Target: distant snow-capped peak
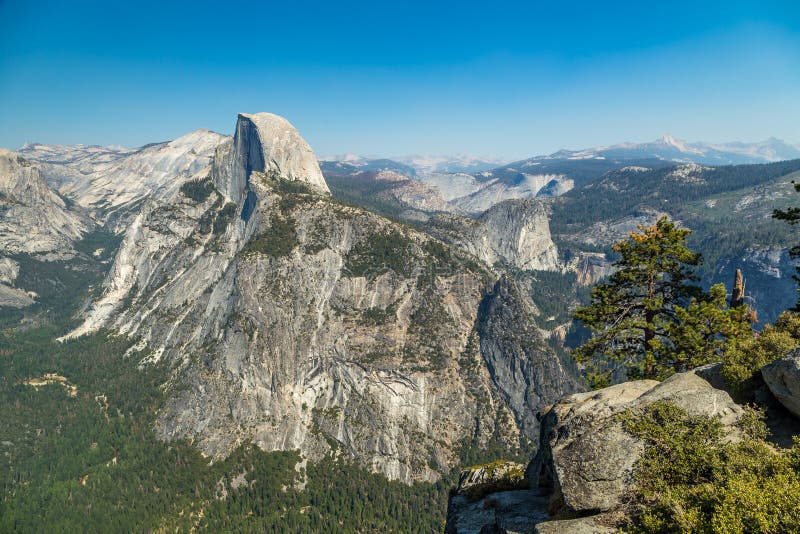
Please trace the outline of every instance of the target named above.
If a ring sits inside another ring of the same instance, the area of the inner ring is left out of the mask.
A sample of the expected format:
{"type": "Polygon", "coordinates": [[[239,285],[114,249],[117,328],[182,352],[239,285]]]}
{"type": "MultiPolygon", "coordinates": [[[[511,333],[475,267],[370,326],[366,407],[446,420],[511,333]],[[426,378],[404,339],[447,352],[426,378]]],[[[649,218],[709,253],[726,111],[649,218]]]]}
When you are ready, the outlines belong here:
{"type": "Polygon", "coordinates": [[[318,157],[320,161],[325,161],[346,163],[357,166],[361,164],[365,163],[371,159],[378,159],[373,157],[364,156],[353,153],[346,153],[342,154],[332,155],[318,157]]]}
{"type": "Polygon", "coordinates": [[[703,150],[692,146],[685,141],[676,138],[668,134],[665,134],[657,140],[654,144],[661,144],[667,147],[673,148],[683,153],[692,154],[704,154],[703,150]]]}

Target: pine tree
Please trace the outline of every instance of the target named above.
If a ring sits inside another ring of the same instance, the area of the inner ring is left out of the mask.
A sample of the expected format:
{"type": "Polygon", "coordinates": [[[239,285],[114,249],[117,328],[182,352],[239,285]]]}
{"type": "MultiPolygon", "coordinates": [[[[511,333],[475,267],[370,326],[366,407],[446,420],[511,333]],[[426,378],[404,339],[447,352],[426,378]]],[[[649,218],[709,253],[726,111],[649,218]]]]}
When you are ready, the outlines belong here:
{"type": "Polygon", "coordinates": [[[690,230],[679,228],[665,216],[651,226],[639,225],[639,231],[631,233],[629,239],[619,242],[613,248],[621,257],[614,265],[617,269],[606,282],[593,287],[590,305],[577,309],[573,316],[593,331],[593,337],[575,351],[575,360],[586,363],[590,381],[596,388],[608,385],[613,377],[662,379],[672,373],[721,359],[725,341],[730,337],[750,334],[746,307],[728,308],[724,285],[715,286],[708,295],[693,283],[699,280],[692,270],[702,262],[702,256],[685,246],[690,230]]]}
{"type": "Polygon", "coordinates": [[[662,363],[676,371],[688,370],[708,363],[722,361],[727,347],[731,341],[753,338],[753,331],[750,322],[750,311],[747,305],[743,304],[728,307],[726,287],[720,283],[711,287],[708,293],[701,298],[693,298],[687,307],[674,306],[676,321],[669,333],[669,338],[673,348],[662,363]]]}

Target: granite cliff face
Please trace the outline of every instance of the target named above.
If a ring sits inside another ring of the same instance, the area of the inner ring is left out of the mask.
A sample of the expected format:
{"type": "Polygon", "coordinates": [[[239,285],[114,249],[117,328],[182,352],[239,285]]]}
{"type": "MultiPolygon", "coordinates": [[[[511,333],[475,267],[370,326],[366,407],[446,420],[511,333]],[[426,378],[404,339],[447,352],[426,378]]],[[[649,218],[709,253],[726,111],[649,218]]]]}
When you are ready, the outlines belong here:
{"type": "Polygon", "coordinates": [[[56,256],[67,256],[71,254],[71,244],[88,230],[91,225],[86,219],[68,208],[66,202],[48,187],[39,169],[16,153],[0,149],[0,249],[4,253],[50,253],[56,256]]]}
{"type": "Polygon", "coordinates": [[[235,137],[217,148],[214,160],[213,178],[216,186],[227,198],[237,202],[242,202],[247,192],[247,179],[252,172],[259,172],[271,177],[280,177],[286,180],[303,182],[319,193],[330,193],[317,161],[309,145],[286,119],[269,113],[239,114],[235,137]]]}
{"type": "Polygon", "coordinates": [[[528,199],[536,197],[546,197],[559,196],[574,188],[574,181],[566,176],[559,174],[532,174],[521,172],[516,173],[511,176],[495,176],[491,170],[477,175],[482,183],[480,189],[462,197],[455,198],[451,202],[466,213],[479,214],[504,201],[515,199],[528,199]]]}
{"type": "MultiPolygon", "coordinates": [[[[61,280],[54,273],[59,267],[67,264],[79,254],[74,244],[95,227],[84,211],[72,205],[54,191],[49,188],[39,168],[18,154],[0,149],[0,307],[13,308],[24,308],[35,303],[38,294],[28,285],[38,276],[29,271],[33,265],[47,265],[44,269],[48,274],[37,278],[45,281],[49,288],[61,288],[61,280]]],[[[82,266],[72,265],[73,270],[81,270],[82,266]]]]}
{"type": "Polygon", "coordinates": [[[581,384],[565,370],[558,358],[542,359],[539,355],[548,351],[536,328],[534,308],[518,286],[507,278],[502,278],[496,283],[492,293],[482,302],[477,327],[480,338],[481,353],[501,395],[519,416],[521,426],[530,436],[539,431],[538,411],[552,399],[557,398],[560,392],[574,392],[582,390],[581,384]]]}
{"type": "Polygon", "coordinates": [[[549,347],[539,342],[528,303],[509,281],[495,283],[495,275],[469,255],[428,236],[364,210],[339,204],[330,197],[310,148],[286,121],[268,114],[240,115],[234,138],[218,146],[207,177],[201,173],[147,202],[128,229],[100,298],[90,308],[73,337],[106,326],[135,339],[152,361],[167,359],[175,370],[166,388],[171,395],[160,416],[157,431],[163,439],[188,438],[207,454],[222,458],[247,439],[266,450],[298,449],[312,460],[336,448],[390,478],[406,481],[433,480],[457,463],[460,447],[498,437],[513,446],[523,437],[536,440],[539,425],[528,415],[578,386],[549,347]]]}
{"type": "Polygon", "coordinates": [[[419,180],[411,179],[396,172],[383,170],[375,174],[375,181],[394,182],[394,186],[379,194],[379,198],[395,202],[408,207],[401,215],[405,218],[414,218],[416,212],[416,218],[427,219],[427,213],[458,211],[445,201],[436,189],[419,180]]]}
{"type": "Polygon", "coordinates": [[[438,237],[459,247],[490,265],[500,264],[522,270],[536,270],[555,271],[560,269],[557,249],[551,238],[546,205],[541,200],[529,199],[505,201],[491,208],[475,219],[455,216],[440,216],[431,221],[432,232],[438,237]]]}

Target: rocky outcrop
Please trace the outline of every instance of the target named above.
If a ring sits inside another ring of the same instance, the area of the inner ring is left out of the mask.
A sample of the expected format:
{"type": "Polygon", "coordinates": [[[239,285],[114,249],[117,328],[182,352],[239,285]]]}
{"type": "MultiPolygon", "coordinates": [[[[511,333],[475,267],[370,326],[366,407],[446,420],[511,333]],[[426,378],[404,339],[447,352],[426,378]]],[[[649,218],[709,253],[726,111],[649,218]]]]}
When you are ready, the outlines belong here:
{"type": "Polygon", "coordinates": [[[519,200],[503,202],[491,208],[476,219],[469,219],[453,216],[441,216],[430,221],[433,234],[452,243],[479,258],[489,265],[501,264],[524,270],[541,270],[554,271],[559,269],[558,251],[550,236],[547,207],[541,200],[519,200]]]}
{"type": "Polygon", "coordinates": [[[648,226],[654,224],[661,216],[668,215],[662,211],[645,208],[623,216],[617,219],[600,221],[582,230],[578,233],[559,237],[571,242],[592,246],[610,246],[617,242],[628,238],[631,232],[637,231],[639,225],[648,226]]]}
{"type": "Polygon", "coordinates": [[[540,449],[526,472],[533,485],[552,489],[554,506],[570,513],[594,513],[610,510],[621,504],[621,499],[632,483],[634,466],[644,450],[645,444],[624,430],[619,414],[631,410],[639,410],[657,401],[666,401],[686,410],[691,415],[718,417],[732,440],[739,434],[735,426],[743,411],[726,392],[713,388],[707,381],[691,371],[674,375],[663,382],[645,381],[628,382],[593,392],[581,393],[564,398],[546,412],[543,418],[540,449]]]}
{"type": "Polygon", "coordinates": [[[29,293],[22,289],[11,287],[4,284],[0,284],[0,307],[5,307],[22,308],[34,304],[34,300],[29,293]]]}
{"type": "Polygon", "coordinates": [[[375,174],[375,180],[379,182],[390,182],[394,185],[377,194],[379,199],[396,202],[407,207],[407,209],[425,213],[453,212],[454,208],[442,198],[438,191],[421,181],[409,178],[392,171],[384,170],[375,174]]]}
{"type": "Polygon", "coordinates": [[[32,254],[41,253],[51,253],[53,258],[70,256],[73,251],[72,244],[88,230],[90,223],[82,216],[68,209],[66,202],[57,194],[49,189],[39,169],[31,163],[16,153],[0,149],[0,250],[7,254],[22,253],[32,254]]]}
{"type": "Polygon", "coordinates": [[[488,464],[475,466],[462,471],[456,491],[449,498],[445,534],[529,533],[533,531],[534,526],[547,518],[547,497],[537,490],[528,490],[528,483],[524,476],[524,465],[511,462],[499,460],[488,464]]]}
{"type": "Polygon", "coordinates": [[[604,253],[598,253],[578,251],[568,251],[564,266],[567,270],[575,272],[577,285],[586,286],[591,286],[610,275],[613,271],[613,266],[604,253]]]}
{"type": "Polygon", "coordinates": [[[424,175],[419,179],[437,190],[443,199],[448,202],[460,197],[467,196],[479,190],[484,185],[471,175],[463,173],[433,173],[424,175]]]}
{"type": "Polygon", "coordinates": [[[18,276],[20,267],[17,262],[9,258],[0,258],[0,307],[11,307],[20,308],[28,306],[34,303],[33,298],[25,290],[13,287],[14,283],[18,276]]]}
{"type": "Polygon", "coordinates": [[[227,198],[239,203],[244,199],[238,197],[246,192],[246,182],[251,173],[257,172],[291,181],[296,181],[304,183],[319,193],[330,193],[316,159],[309,145],[286,119],[270,113],[242,114],[238,117],[235,136],[232,141],[220,146],[215,157],[214,177],[218,188],[227,198]]]}
{"type": "Polygon", "coordinates": [[[0,283],[10,285],[14,283],[19,273],[19,263],[9,258],[0,258],[0,283]]]}
{"type": "Polygon", "coordinates": [[[604,523],[602,517],[598,516],[591,516],[582,518],[555,520],[547,521],[536,524],[532,532],[535,534],[612,534],[618,532],[617,528],[604,523]]]}
{"type": "Polygon", "coordinates": [[[474,466],[461,471],[457,493],[469,496],[473,500],[480,496],[497,491],[517,489],[527,489],[527,482],[525,478],[525,465],[505,460],[499,460],[486,464],[474,466]]]}
{"type": "Polygon", "coordinates": [[[784,357],[768,364],[761,369],[761,374],[765,383],[776,399],[794,415],[800,418],[800,350],[794,350],[784,357]]]}
{"type": "Polygon", "coordinates": [[[646,447],[644,442],[627,431],[623,425],[623,414],[640,412],[657,401],[667,402],[685,410],[690,414],[718,418],[729,441],[740,439],[738,421],[744,412],[725,391],[714,388],[704,377],[717,381],[719,364],[704,367],[698,372],[679,373],[662,382],[643,380],[619,384],[601,390],[570,395],[543,411],[539,450],[525,472],[529,489],[506,492],[480,494],[480,499],[469,499],[467,491],[457,491],[449,501],[446,533],[472,532],[601,533],[616,532],[615,527],[624,516],[624,498],[632,489],[634,470],[646,447]],[[518,530],[506,527],[502,522],[503,517],[516,517],[518,530]],[[501,509],[502,513],[494,514],[494,509],[501,509]]]}
{"type": "Polygon", "coordinates": [[[516,199],[530,199],[536,197],[547,197],[560,195],[574,188],[574,181],[563,174],[543,174],[515,173],[510,177],[494,177],[491,171],[477,175],[482,182],[480,189],[468,195],[453,199],[452,203],[466,213],[479,214],[504,201],[516,199]]]}
{"type": "MultiPolygon", "coordinates": [[[[516,491],[505,491],[493,493],[481,499],[473,500],[464,495],[453,496],[449,501],[445,534],[529,534],[547,518],[547,497],[535,490],[518,490],[516,491]]],[[[570,531],[557,531],[562,534],[570,531]]]]}
{"type": "Polygon", "coordinates": [[[170,397],[160,414],[156,431],[162,439],[189,439],[206,454],[222,458],[247,440],[266,450],[298,450],[312,460],[337,449],[379,473],[402,481],[433,480],[456,464],[463,442],[484,443],[491,437],[516,445],[524,433],[536,440],[536,426],[525,422],[523,413],[553,401],[567,391],[558,387],[569,383],[554,352],[541,342],[527,310],[503,310],[522,301],[486,295],[493,286],[494,275],[467,255],[430,237],[369,212],[337,203],[318,182],[303,141],[293,156],[286,147],[287,133],[271,134],[264,125],[289,123],[260,115],[240,116],[234,139],[218,147],[207,184],[188,197],[179,186],[147,202],[128,229],[100,298],[92,305],[74,336],[105,326],[135,339],[150,361],[168,360],[175,373],[165,387],[170,397]],[[534,336],[527,345],[513,335],[516,329],[534,336]],[[517,399],[514,389],[522,385],[525,392],[517,399]],[[507,353],[500,346],[520,347],[507,353]]]}

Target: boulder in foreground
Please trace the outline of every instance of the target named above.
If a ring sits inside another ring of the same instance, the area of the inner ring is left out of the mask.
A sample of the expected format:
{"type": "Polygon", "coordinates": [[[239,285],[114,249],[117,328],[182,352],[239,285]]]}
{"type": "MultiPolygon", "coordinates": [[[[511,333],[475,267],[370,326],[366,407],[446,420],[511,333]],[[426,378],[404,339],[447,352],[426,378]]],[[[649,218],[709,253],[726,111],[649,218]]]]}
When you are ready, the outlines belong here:
{"type": "Polygon", "coordinates": [[[596,513],[610,510],[622,504],[623,496],[631,489],[634,468],[645,448],[645,443],[625,430],[620,415],[629,411],[640,411],[656,401],[666,401],[692,414],[719,418],[728,435],[734,440],[739,432],[735,426],[743,412],[725,391],[716,389],[692,371],[674,375],[661,383],[647,380],[624,383],[597,391],[567,396],[548,410],[543,417],[540,450],[529,466],[527,474],[533,485],[551,490],[551,512],[596,513]]]}
{"type": "Polygon", "coordinates": [[[764,380],[773,395],[794,415],[800,417],[800,349],[796,349],[783,358],[770,363],[763,367],[761,371],[764,380]]]}

